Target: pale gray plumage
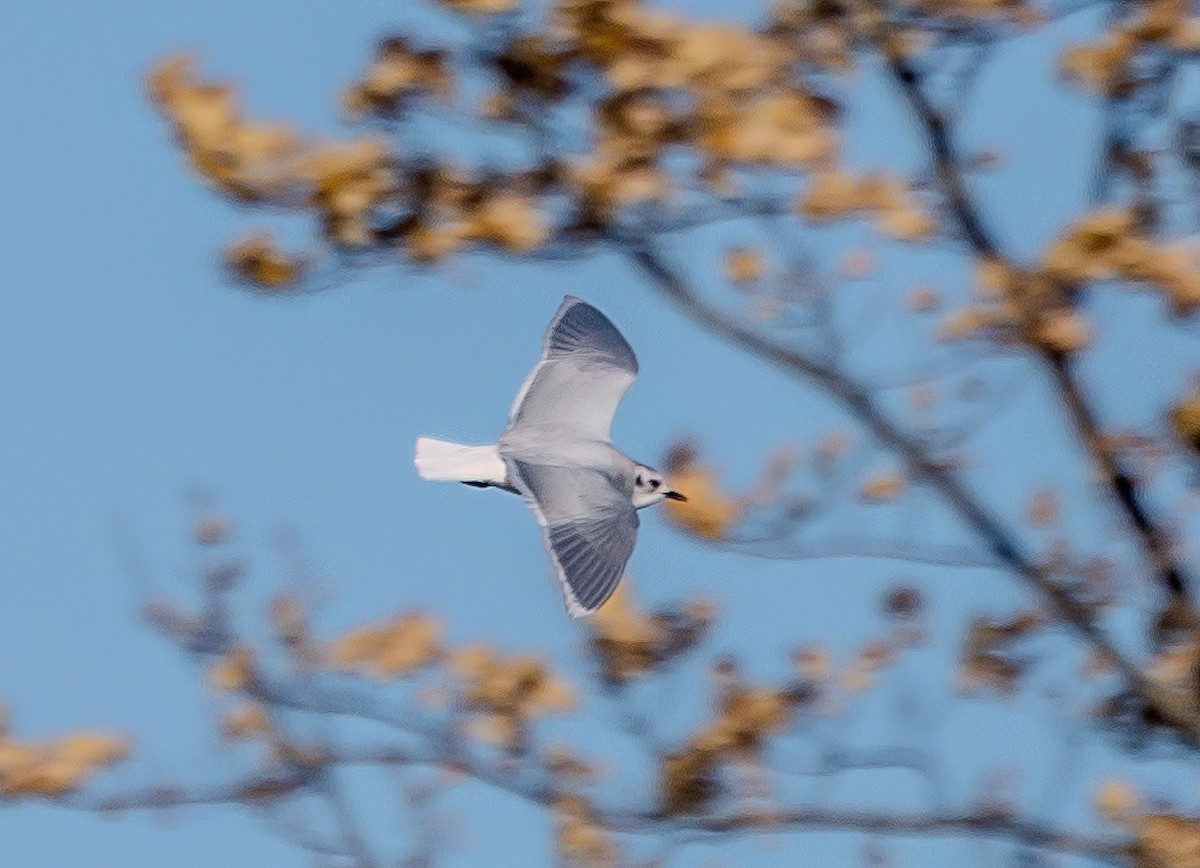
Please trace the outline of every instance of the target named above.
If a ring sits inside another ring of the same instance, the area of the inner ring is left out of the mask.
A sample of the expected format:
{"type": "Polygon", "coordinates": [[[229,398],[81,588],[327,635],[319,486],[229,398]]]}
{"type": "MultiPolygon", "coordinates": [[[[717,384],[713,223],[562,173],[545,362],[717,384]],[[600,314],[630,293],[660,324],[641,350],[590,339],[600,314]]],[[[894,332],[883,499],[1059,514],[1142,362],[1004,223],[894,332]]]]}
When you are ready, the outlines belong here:
{"type": "Polygon", "coordinates": [[[614,413],[639,372],[637,360],[628,343],[608,319],[591,305],[568,295],[545,331],[542,356],[523,384],[510,411],[509,426],[494,448],[462,446],[423,438],[418,440],[416,465],[424,478],[449,479],[516,490],[526,498],[542,527],[544,541],[564,588],[569,613],[576,616],[592,613],[609,598],[619,582],[635,544],[639,522],[636,510],[666,498],[685,499],[665,486],[657,472],[628,458],[609,443],[614,413]]]}

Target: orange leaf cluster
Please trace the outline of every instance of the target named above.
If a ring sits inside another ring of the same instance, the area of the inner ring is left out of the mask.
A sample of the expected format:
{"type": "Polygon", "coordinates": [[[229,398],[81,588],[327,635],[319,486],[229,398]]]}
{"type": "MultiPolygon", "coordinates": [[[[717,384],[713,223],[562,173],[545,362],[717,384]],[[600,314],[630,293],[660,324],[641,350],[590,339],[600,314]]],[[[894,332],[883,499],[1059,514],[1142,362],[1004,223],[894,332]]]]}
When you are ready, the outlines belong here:
{"type": "Polygon", "coordinates": [[[520,179],[511,179],[513,186],[504,187],[505,180],[492,178],[475,182],[448,166],[437,166],[417,179],[421,214],[404,236],[409,254],[418,262],[437,261],[463,249],[472,242],[492,244],[513,253],[528,253],[546,243],[550,232],[538,198],[530,192],[520,189],[520,179]]]}
{"type": "Polygon", "coordinates": [[[256,233],[243,238],[231,244],[224,253],[225,266],[234,278],[264,290],[278,290],[292,287],[302,278],[306,265],[303,260],[289,255],[279,249],[270,233],[256,233]]]}
{"type": "Polygon", "coordinates": [[[553,674],[541,660],[531,655],[522,655],[507,661],[488,648],[478,644],[456,652],[452,659],[453,670],[463,684],[463,703],[477,713],[470,725],[470,732],[482,740],[511,751],[524,750],[527,725],[534,718],[548,714],[565,712],[574,708],[576,699],[572,686],[553,674]]]}
{"type": "Polygon", "coordinates": [[[1060,58],[1060,72],[1067,79],[1098,95],[1127,98],[1146,83],[1135,70],[1135,60],[1143,52],[1159,48],[1190,52],[1200,51],[1200,19],[1192,14],[1192,4],[1187,0],[1145,0],[1127,7],[1127,16],[1096,42],[1076,45],[1065,50],[1060,58]]]}
{"type": "Polygon", "coordinates": [[[1019,681],[1027,669],[1027,663],[1016,654],[1013,646],[1020,640],[1028,637],[1045,624],[1045,617],[1035,609],[1020,613],[1008,621],[999,621],[984,617],[975,618],[969,627],[964,641],[958,676],[958,689],[969,692],[989,688],[1004,694],[1011,694],[1016,691],[1019,681]]]}
{"type": "Polygon", "coordinates": [[[1116,824],[1124,822],[1133,816],[1140,802],[1138,794],[1128,782],[1121,780],[1106,780],[1097,787],[1094,796],[1096,810],[1105,821],[1116,824]]]}
{"type": "Polygon", "coordinates": [[[233,649],[210,666],[207,676],[207,682],[215,690],[226,692],[241,692],[252,684],[256,676],[256,657],[253,651],[247,648],[241,647],[233,649]]]}
{"type": "Polygon", "coordinates": [[[1115,278],[1153,285],[1162,291],[1176,313],[1183,315],[1200,308],[1200,273],[1197,269],[1195,252],[1184,247],[1170,247],[1144,235],[1131,211],[1102,209],[1085,216],[1068,227],[1042,256],[1044,270],[1057,279],[1073,283],[1115,278]]]}
{"type": "Polygon", "coordinates": [[[505,13],[514,10],[516,6],[516,0],[438,0],[441,4],[454,11],[471,16],[478,16],[505,13]]]}
{"type": "Polygon", "coordinates": [[[1177,436],[1193,450],[1200,452],[1200,389],[1198,389],[1172,407],[1170,415],[1171,424],[1177,436]]]}
{"type": "Polygon", "coordinates": [[[392,187],[391,160],[385,140],[366,137],[343,143],[321,143],[304,140],[287,126],[250,121],[241,116],[233,87],[198,80],[193,59],[176,55],[157,64],[150,72],[147,85],[152,101],[171,124],[193,168],[222,192],[242,201],[279,204],[306,204],[318,210],[325,222],[328,235],[340,245],[359,246],[369,243],[368,215],[392,187]]]}
{"type": "Polygon", "coordinates": [[[223,717],[221,723],[222,736],[231,741],[238,741],[254,739],[270,732],[271,728],[269,719],[263,706],[257,703],[248,702],[237,706],[226,713],[223,717]]]}
{"type": "Polygon", "coordinates": [[[1200,817],[1161,813],[1142,814],[1127,824],[1136,837],[1131,854],[1133,864],[1142,868],[1192,868],[1200,864],[1200,817]]]}
{"type": "Polygon", "coordinates": [[[684,606],[682,616],[650,615],[639,608],[632,599],[631,582],[627,577],[614,593],[589,621],[591,650],[600,662],[605,679],[612,683],[619,683],[654,671],[674,657],[697,644],[705,634],[715,615],[715,606],[705,601],[693,601],[684,606]]]}
{"type": "Polygon", "coordinates": [[[706,25],[689,22],[631,0],[559,0],[552,13],[552,30],[562,42],[563,53],[600,69],[612,91],[597,106],[594,151],[577,165],[577,182],[591,202],[593,212],[603,215],[619,206],[664,195],[666,186],[659,160],[670,144],[694,145],[706,167],[702,179],[720,179],[719,166],[738,164],[764,165],[803,170],[829,163],[839,150],[828,102],[812,94],[795,70],[789,44],[781,34],[757,32],[730,25],[706,25]]]}
{"type": "Polygon", "coordinates": [[[612,836],[595,822],[594,812],[590,804],[579,796],[565,795],[555,799],[552,810],[555,826],[555,843],[559,858],[558,863],[585,868],[606,868],[620,864],[618,848],[612,836]]]}
{"type": "Polygon", "coordinates": [[[408,99],[420,95],[447,96],[453,88],[453,81],[444,54],[438,50],[417,51],[402,36],[384,40],[380,45],[375,57],[361,79],[353,83],[342,96],[343,110],[353,119],[368,114],[391,118],[400,112],[408,99]]]}
{"type": "Polygon", "coordinates": [[[731,248],[726,252],[724,265],[726,279],[734,285],[751,284],[760,280],[765,270],[765,258],[760,250],[750,247],[741,246],[731,248]]]}
{"type": "Polygon", "coordinates": [[[441,643],[442,627],[438,621],[428,615],[406,612],[381,623],[356,628],[328,644],[324,657],[330,667],[386,679],[407,677],[442,658],[444,651],[441,643]]]}
{"type": "Polygon", "coordinates": [[[860,496],[865,502],[877,504],[894,500],[900,497],[907,487],[907,480],[900,472],[893,471],[876,474],[863,481],[859,491],[860,496]]]}
{"type": "Polygon", "coordinates": [[[80,733],[45,741],[22,741],[12,737],[0,722],[0,798],[42,797],[52,798],[74,792],[102,768],[119,762],[129,754],[128,741],[118,736],[95,733],[80,733]]]}
{"type": "Polygon", "coordinates": [[[666,466],[670,486],[688,496],[686,501],[667,501],[664,506],[664,516],[667,521],[685,532],[706,540],[722,540],[743,516],[743,505],[741,500],[727,493],[720,487],[716,469],[700,463],[695,449],[687,443],[678,443],[669,451],[666,466]]]}
{"type": "Polygon", "coordinates": [[[691,812],[704,807],[717,794],[722,766],[729,761],[756,762],[767,737],[783,729],[790,720],[801,696],[796,690],[750,687],[737,682],[736,677],[727,672],[722,676],[728,680],[719,697],[716,717],[696,733],[681,749],[666,756],[660,770],[660,791],[664,813],[673,815],[691,812]]]}
{"type": "Polygon", "coordinates": [[[936,220],[900,178],[884,173],[869,173],[857,176],[840,168],[816,173],[797,204],[797,210],[811,221],[824,222],[858,216],[874,216],[878,230],[890,236],[905,241],[923,241],[932,237],[937,228],[936,220]]]}

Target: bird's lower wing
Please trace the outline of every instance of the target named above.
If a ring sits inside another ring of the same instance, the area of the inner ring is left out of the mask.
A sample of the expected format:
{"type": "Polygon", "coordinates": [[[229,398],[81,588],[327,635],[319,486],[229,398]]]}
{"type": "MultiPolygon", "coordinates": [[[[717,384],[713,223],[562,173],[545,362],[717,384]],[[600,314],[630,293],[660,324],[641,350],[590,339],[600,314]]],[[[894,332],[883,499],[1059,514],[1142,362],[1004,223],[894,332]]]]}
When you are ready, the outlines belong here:
{"type": "Polygon", "coordinates": [[[510,479],[532,507],[543,530],[544,541],[562,583],[569,613],[575,618],[591,614],[609,598],[619,583],[636,542],[638,516],[628,497],[599,472],[589,469],[535,464],[507,459],[510,471],[510,479]]]}

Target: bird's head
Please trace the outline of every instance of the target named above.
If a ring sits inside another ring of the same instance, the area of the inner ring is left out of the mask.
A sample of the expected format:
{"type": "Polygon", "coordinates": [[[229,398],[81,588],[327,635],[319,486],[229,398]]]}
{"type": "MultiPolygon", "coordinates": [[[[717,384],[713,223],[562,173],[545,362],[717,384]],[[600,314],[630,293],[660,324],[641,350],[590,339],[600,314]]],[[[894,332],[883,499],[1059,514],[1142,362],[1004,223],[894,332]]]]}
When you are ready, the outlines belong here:
{"type": "Polygon", "coordinates": [[[634,507],[638,509],[655,504],[665,499],[680,501],[686,501],[686,497],[682,494],[672,490],[667,486],[661,473],[653,468],[638,464],[635,468],[634,487],[631,500],[634,507]]]}

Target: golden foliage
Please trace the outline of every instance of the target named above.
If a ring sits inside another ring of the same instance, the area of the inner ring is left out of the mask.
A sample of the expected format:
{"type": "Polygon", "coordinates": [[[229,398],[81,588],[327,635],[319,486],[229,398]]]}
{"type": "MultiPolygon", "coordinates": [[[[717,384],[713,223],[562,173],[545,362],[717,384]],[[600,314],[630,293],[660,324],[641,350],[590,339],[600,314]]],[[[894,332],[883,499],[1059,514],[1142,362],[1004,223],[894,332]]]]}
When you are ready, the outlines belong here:
{"type": "Polygon", "coordinates": [[[1200,29],[1189,0],[1146,0],[1125,8],[1125,16],[1097,41],[1068,47],[1060,57],[1059,69],[1063,77],[1097,95],[1127,98],[1147,82],[1138,75],[1135,66],[1139,54],[1159,47],[1193,52],[1199,44],[1200,29]]]}
{"type": "Polygon", "coordinates": [[[1081,351],[1089,347],[1093,341],[1093,331],[1089,323],[1080,311],[1074,309],[1059,308],[1040,313],[1032,337],[1040,344],[1058,352],[1072,353],[1081,351]]]}
{"type": "Polygon", "coordinates": [[[1028,637],[1045,624],[1045,616],[1037,610],[1027,610],[1006,621],[980,617],[973,619],[964,640],[958,675],[958,689],[969,692],[989,688],[1006,695],[1014,693],[1027,667],[1026,662],[1014,652],[1014,644],[1028,637]]]}
{"type": "Polygon", "coordinates": [[[589,621],[591,650],[600,662],[604,678],[611,683],[618,683],[653,672],[670,659],[698,642],[716,614],[715,606],[707,601],[692,601],[684,607],[681,619],[649,615],[637,606],[632,597],[632,581],[627,577],[589,621]]]}
{"type": "Polygon", "coordinates": [[[1200,452],[1200,388],[1177,403],[1172,408],[1170,414],[1170,423],[1177,436],[1192,449],[1200,452]]]}
{"type": "Polygon", "coordinates": [[[953,311],[940,321],[937,332],[938,339],[944,341],[954,341],[974,337],[979,335],[998,323],[997,318],[989,309],[979,306],[970,306],[953,311]]]}
{"type": "Polygon", "coordinates": [[[530,197],[503,191],[498,191],[485,199],[478,209],[471,215],[472,219],[468,224],[470,236],[482,242],[494,243],[514,253],[527,253],[538,248],[548,239],[549,231],[535,201],[530,197]]]}
{"type": "Polygon", "coordinates": [[[1134,868],[1198,868],[1200,864],[1200,818],[1163,813],[1139,815],[1130,825],[1137,839],[1132,849],[1134,868]]]}
{"type": "Polygon", "coordinates": [[[552,806],[555,829],[555,844],[560,864],[583,866],[587,868],[606,868],[620,864],[619,852],[614,837],[595,822],[594,813],[589,803],[579,796],[565,795],[557,797],[552,806]]]}
{"type": "Polygon", "coordinates": [[[224,253],[224,264],[234,277],[258,288],[266,290],[278,290],[292,287],[302,278],[306,265],[303,260],[290,256],[279,249],[270,233],[257,233],[245,237],[231,244],[224,253]]]}
{"type": "Polygon", "coordinates": [[[453,80],[445,56],[440,51],[417,51],[402,36],[383,40],[371,64],[360,80],[353,83],[342,96],[343,110],[353,119],[369,113],[389,117],[399,113],[408,98],[423,94],[446,97],[453,89],[453,80]]]}
{"type": "Polygon", "coordinates": [[[666,464],[666,469],[672,488],[685,494],[688,501],[666,501],[664,507],[664,516],[668,522],[685,532],[706,540],[722,540],[743,515],[743,504],[739,499],[727,493],[720,487],[715,469],[699,462],[695,447],[679,442],[670,451],[666,464]]]}
{"type": "Polygon", "coordinates": [[[907,480],[902,474],[896,471],[891,471],[874,475],[865,480],[860,487],[859,492],[861,498],[870,503],[883,503],[897,499],[903,493],[907,486],[907,480]]]}
{"type": "MultiPolygon", "coordinates": [[[[157,64],[148,75],[147,89],[157,109],[170,121],[193,169],[227,195],[243,201],[294,205],[306,203],[315,208],[324,220],[328,236],[341,245],[360,246],[369,243],[368,214],[392,188],[391,161],[385,141],[369,137],[338,144],[306,141],[286,126],[246,121],[238,111],[235,90],[227,85],[215,85],[197,80],[194,59],[176,54],[157,64]]],[[[288,283],[289,268],[275,266],[262,273],[264,286],[278,286],[288,283]]]]}
{"type": "Polygon", "coordinates": [[[6,731],[0,731],[0,798],[42,797],[53,798],[74,792],[101,769],[123,760],[129,753],[129,741],[118,736],[86,732],[69,735],[54,740],[30,742],[15,739],[6,731]]]}
{"type": "Polygon", "coordinates": [[[704,807],[718,792],[721,765],[730,761],[750,762],[758,760],[763,744],[770,735],[778,732],[789,722],[802,695],[792,690],[750,687],[740,683],[727,664],[719,675],[723,683],[718,700],[716,717],[697,731],[682,748],[666,756],[660,768],[660,795],[664,812],[673,815],[692,812],[704,807]]]}
{"type": "Polygon", "coordinates": [[[765,259],[761,251],[755,248],[740,246],[731,248],[725,254],[724,268],[727,281],[736,285],[754,283],[760,280],[765,270],[765,259]]]}
{"type": "Polygon", "coordinates": [[[1140,801],[1137,793],[1127,781],[1109,779],[1103,782],[1095,789],[1094,802],[1098,814],[1107,822],[1115,824],[1124,822],[1132,816],[1140,801]]]}
{"type": "Polygon", "coordinates": [[[573,710],[577,701],[572,686],[551,672],[541,660],[531,655],[522,655],[507,661],[485,645],[474,645],[458,650],[451,659],[452,669],[462,684],[462,702],[475,713],[469,729],[475,736],[504,749],[516,752],[524,749],[527,725],[533,718],[573,710]]]}
{"type": "Polygon", "coordinates": [[[196,79],[194,58],[176,54],[157,64],[149,73],[147,87],[152,100],[173,125],[177,137],[194,169],[228,195],[248,201],[261,201],[285,195],[292,184],[292,162],[302,149],[299,139],[286,125],[247,122],[239,113],[235,91],[231,86],[206,83],[196,79]]]}
{"type": "Polygon", "coordinates": [[[1200,277],[1194,251],[1182,246],[1170,246],[1145,235],[1130,210],[1102,209],[1085,216],[1071,225],[1043,254],[1042,265],[1046,272],[1056,279],[1070,283],[1117,278],[1153,286],[1161,291],[1176,314],[1185,315],[1200,308],[1200,277]]]}
{"type": "Polygon", "coordinates": [[[271,731],[270,721],[262,705],[252,702],[248,702],[239,705],[224,714],[221,723],[222,736],[231,741],[250,740],[266,734],[271,731]]]}
{"type": "Polygon", "coordinates": [[[441,642],[442,626],[434,617],[418,613],[402,613],[383,622],[356,628],[326,645],[324,659],[329,667],[385,679],[404,678],[441,659],[444,653],[441,642]]]}
{"type": "Polygon", "coordinates": [[[468,15],[475,16],[498,14],[511,11],[516,8],[516,0],[438,0],[441,4],[454,11],[468,15]]]}
{"type": "Polygon", "coordinates": [[[734,26],[698,24],[631,2],[558,2],[553,12],[552,30],[577,56],[599,68],[618,99],[650,89],[675,90],[687,95],[691,107],[685,114],[645,113],[646,124],[627,126],[602,124],[596,147],[602,164],[619,172],[626,160],[648,164],[655,160],[663,147],[685,128],[702,156],[715,163],[743,163],[805,169],[829,163],[837,153],[838,143],[831,126],[828,102],[809,93],[791,67],[790,53],[783,34],[758,33],[734,26]]]}
{"type": "Polygon", "coordinates": [[[800,214],[815,222],[823,222],[856,216],[874,216],[878,230],[892,237],[908,241],[922,241],[930,239],[937,229],[936,221],[900,178],[884,173],[854,174],[838,169],[816,173],[796,206],[800,214]]]}
{"type": "Polygon", "coordinates": [[[240,692],[250,686],[256,676],[256,657],[253,651],[243,646],[233,649],[210,666],[207,676],[208,685],[217,691],[232,692],[240,692]]]}
{"type": "Polygon", "coordinates": [[[350,247],[367,246],[372,240],[369,219],[374,208],[386,199],[394,186],[388,142],[381,137],[366,137],[348,142],[326,142],[311,145],[295,164],[296,178],[302,179],[311,201],[323,218],[327,236],[339,244],[350,247]]]}

